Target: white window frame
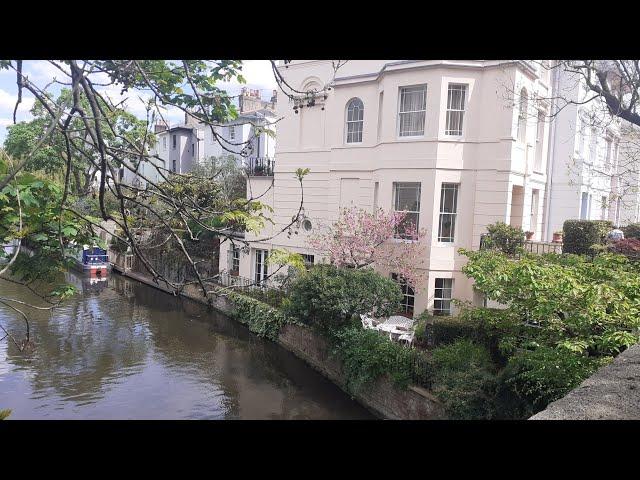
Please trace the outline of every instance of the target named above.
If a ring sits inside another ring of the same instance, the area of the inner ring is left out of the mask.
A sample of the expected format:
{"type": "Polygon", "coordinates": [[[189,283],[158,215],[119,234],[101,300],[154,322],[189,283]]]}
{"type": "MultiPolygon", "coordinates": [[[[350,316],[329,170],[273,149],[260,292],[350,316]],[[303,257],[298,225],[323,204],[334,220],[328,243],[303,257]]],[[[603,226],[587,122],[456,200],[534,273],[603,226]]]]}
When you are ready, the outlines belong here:
{"type": "Polygon", "coordinates": [[[527,139],[527,133],[528,99],[528,92],[526,88],[522,88],[520,92],[520,99],[518,109],[517,141],[526,145],[527,139]]]}
{"type": "Polygon", "coordinates": [[[230,125],[229,128],[229,139],[231,140],[235,140],[235,125],[230,125]]]}
{"type": "Polygon", "coordinates": [[[426,114],[427,96],[428,88],[426,83],[423,84],[404,86],[399,87],[398,100],[398,110],[397,108],[398,115],[397,136],[400,138],[420,138],[424,137],[426,129],[426,114]],[[424,109],[407,111],[402,111],[402,104],[403,94],[406,90],[415,89],[419,89],[417,88],[424,90],[424,109]],[[415,114],[418,113],[423,113],[423,128],[421,133],[402,134],[401,125],[402,127],[402,115],[415,114]]]}
{"type": "Polygon", "coordinates": [[[307,270],[311,268],[315,263],[315,255],[311,254],[302,254],[303,260],[305,267],[307,270]]]}
{"type": "Polygon", "coordinates": [[[608,214],[607,204],[608,202],[608,197],[606,196],[601,196],[601,220],[607,220],[608,214]]]}
{"type": "Polygon", "coordinates": [[[452,83],[448,83],[447,92],[447,105],[445,119],[445,136],[454,137],[462,137],[464,132],[464,120],[468,98],[469,84],[465,83],[459,83],[456,82],[452,83]],[[462,109],[451,108],[452,92],[456,89],[462,92],[462,109]],[[453,117],[453,112],[460,112],[459,121],[459,129],[452,129],[450,124],[453,117]]]}
{"type": "Polygon", "coordinates": [[[396,273],[391,273],[391,279],[399,285],[401,289],[403,295],[403,299],[401,303],[401,308],[402,313],[409,315],[413,317],[415,310],[415,288],[408,283],[402,276],[396,273]]]}
{"type": "Polygon", "coordinates": [[[345,135],[344,140],[346,144],[360,144],[363,142],[364,122],[364,104],[360,98],[354,97],[348,101],[346,106],[345,113],[345,135]],[[350,114],[350,110],[355,102],[359,102],[359,106],[361,118],[360,119],[352,120],[349,119],[350,114]],[[353,134],[358,134],[357,125],[359,124],[359,141],[349,141],[349,126],[352,124],[356,126],[354,132],[350,132],[353,134]]]}
{"type": "Polygon", "coordinates": [[[267,263],[269,251],[265,249],[255,249],[254,258],[254,283],[257,285],[262,286],[265,279],[268,275],[268,268],[267,263]]]}
{"type": "Polygon", "coordinates": [[[455,235],[457,224],[457,209],[459,196],[460,184],[452,182],[442,182],[440,191],[441,191],[439,207],[438,232],[438,243],[451,244],[455,242],[455,235]],[[451,190],[451,189],[455,190],[454,203],[454,211],[450,212],[444,211],[443,208],[445,190],[451,190]],[[448,237],[442,237],[443,220],[448,216],[452,218],[452,236],[448,237]]]}
{"type": "Polygon", "coordinates": [[[163,150],[166,151],[167,149],[167,137],[165,136],[163,136],[163,150]]]}
{"type": "Polygon", "coordinates": [[[178,135],[174,134],[172,136],[172,148],[174,151],[177,147],[177,136],[178,135]]]}
{"type": "Polygon", "coordinates": [[[230,261],[229,270],[230,274],[235,276],[239,275],[240,267],[240,247],[231,246],[230,253],[230,261]],[[233,267],[237,264],[237,269],[233,267]]]}
{"type": "Polygon", "coordinates": [[[454,278],[436,278],[434,284],[434,292],[433,315],[444,316],[448,316],[452,315],[453,311],[452,305],[454,282],[454,278]],[[436,309],[436,302],[449,302],[449,306],[448,310],[441,308],[436,309]],[[448,289],[449,293],[449,297],[445,297],[444,294],[448,289]],[[441,290],[442,296],[437,296],[439,290],[441,290]],[[442,281],[442,286],[438,287],[439,281],[442,281]],[[448,282],[449,286],[446,286],[448,282]]]}
{"type": "Polygon", "coordinates": [[[543,109],[538,110],[536,130],[536,141],[535,152],[534,171],[541,173],[544,171],[543,151],[544,147],[544,134],[545,128],[544,123],[544,117],[546,117],[546,113],[543,109]]]}
{"type": "MultiPolygon", "coordinates": [[[[405,212],[409,214],[416,214],[417,219],[415,223],[416,230],[419,230],[420,220],[421,194],[421,182],[393,182],[393,210],[397,212],[405,212]],[[417,186],[417,211],[405,210],[397,210],[398,200],[398,188],[408,188],[408,186],[417,186]]],[[[407,241],[411,240],[402,235],[397,235],[393,234],[396,239],[401,239],[407,241]]]]}

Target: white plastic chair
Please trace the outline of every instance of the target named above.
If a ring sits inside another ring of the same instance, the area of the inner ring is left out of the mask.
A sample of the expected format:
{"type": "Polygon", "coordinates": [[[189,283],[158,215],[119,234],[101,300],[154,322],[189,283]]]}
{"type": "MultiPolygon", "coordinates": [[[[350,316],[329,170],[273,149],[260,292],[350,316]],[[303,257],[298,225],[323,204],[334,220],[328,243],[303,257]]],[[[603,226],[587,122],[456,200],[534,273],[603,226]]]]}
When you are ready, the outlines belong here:
{"type": "Polygon", "coordinates": [[[414,332],[409,332],[411,333],[405,333],[400,335],[398,339],[399,342],[404,343],[409,347],[411,348],[414,340],[414,336],[415,336],[414,332]]]}
{"type": "Polygon", "coordinates": [[[360,315],[363,328],[368,329],[375,329],[375,327],[372,319],[366,315],[362,314],[360,315]]]}

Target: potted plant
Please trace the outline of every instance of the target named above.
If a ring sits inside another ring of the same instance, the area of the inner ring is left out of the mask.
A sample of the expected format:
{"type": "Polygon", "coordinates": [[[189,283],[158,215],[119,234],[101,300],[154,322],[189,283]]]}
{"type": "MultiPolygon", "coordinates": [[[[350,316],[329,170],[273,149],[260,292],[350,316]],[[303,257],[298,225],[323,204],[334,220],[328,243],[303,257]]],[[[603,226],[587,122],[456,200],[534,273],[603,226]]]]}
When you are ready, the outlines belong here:
{"type": "Polygon", "coordinates": [[[529,241],[533,238],[534,234],[534,232],[532,231],[527,231],[526,233],[525,231],[526,240],[529,241]]]}
{"type": "Polygon", "coordinates": [[[561,230],[557,231],[556,230],[553,234],[553,240],[552,238],[553,243],[562,243],[563,239],[563,231],[561,230]]]}

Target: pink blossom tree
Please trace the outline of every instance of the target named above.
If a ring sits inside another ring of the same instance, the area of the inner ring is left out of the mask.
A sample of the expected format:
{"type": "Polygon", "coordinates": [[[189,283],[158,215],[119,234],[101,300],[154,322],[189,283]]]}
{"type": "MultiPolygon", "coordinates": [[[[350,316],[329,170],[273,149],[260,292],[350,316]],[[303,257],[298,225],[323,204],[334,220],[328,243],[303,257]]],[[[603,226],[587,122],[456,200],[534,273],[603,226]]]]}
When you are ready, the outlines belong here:
{"type": "Polygon", "coordinates": [[[351,268],[377,267],[397,274],[415,288],[420,286],[425,278],[425,272],[417,268],[423,248],[422,241],[426,235],[426,230],[418,231],[413,223],[405,221],[406,213],[393,211],[386,212],[382,209],[372,213],[357,207],[341,210],[338,220],[325,231],[313,237],[310,241],[312,247],[328,256],[330,262],[340,267],[351,268]]]}

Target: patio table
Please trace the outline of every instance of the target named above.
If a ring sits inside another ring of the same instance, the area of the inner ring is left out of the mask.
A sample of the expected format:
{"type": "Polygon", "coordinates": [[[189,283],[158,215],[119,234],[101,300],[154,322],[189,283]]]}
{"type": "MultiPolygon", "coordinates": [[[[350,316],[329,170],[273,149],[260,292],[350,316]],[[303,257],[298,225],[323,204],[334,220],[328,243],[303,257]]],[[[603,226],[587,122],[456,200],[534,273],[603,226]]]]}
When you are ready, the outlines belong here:
{"type": "Polygon", "coordinates": [[[385,332],[390,334],[390,338],[394,339],[393,336],[398,336],[409,333],[413,326],[414,322],[413,320],[403,316],[396,315],[390,317],[385,321],[379,324],[376,328],[380,331],[385,332]]]}

